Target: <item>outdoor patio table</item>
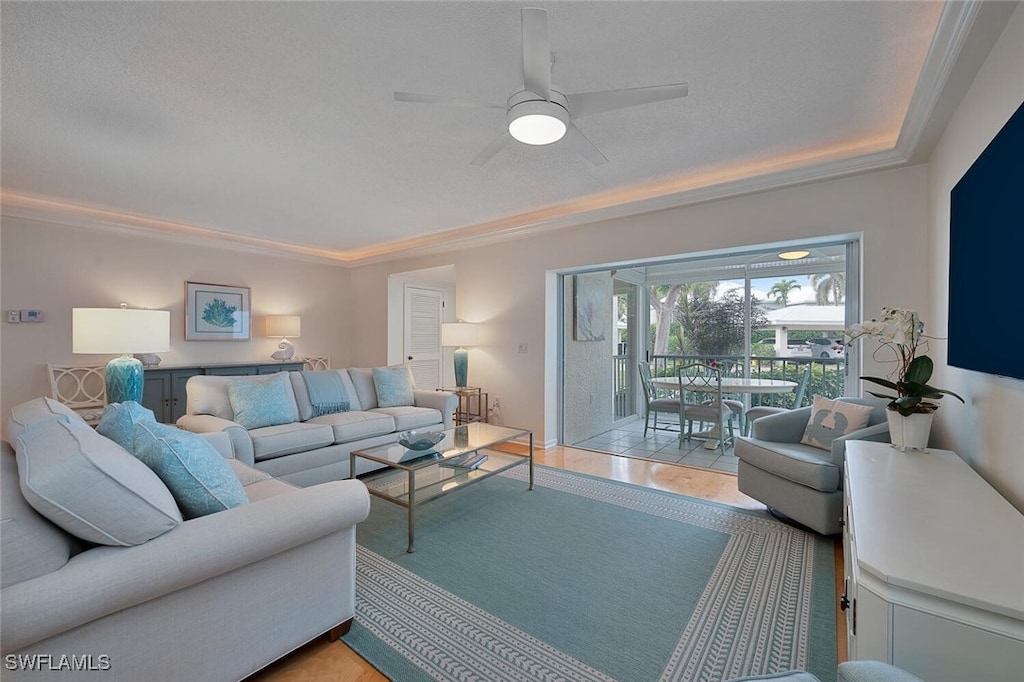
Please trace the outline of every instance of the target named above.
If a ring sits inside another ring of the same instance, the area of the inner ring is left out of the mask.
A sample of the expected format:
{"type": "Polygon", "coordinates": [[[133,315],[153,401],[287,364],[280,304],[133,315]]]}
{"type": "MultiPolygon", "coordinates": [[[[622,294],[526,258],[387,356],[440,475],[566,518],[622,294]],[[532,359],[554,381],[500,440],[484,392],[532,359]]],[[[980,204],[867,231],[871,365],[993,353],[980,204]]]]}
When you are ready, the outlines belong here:
{"type": "MultiPolygon", "coordinates": [[[[794,391],[799,383],[786,380],[736,377],[722,377],[721,382],[722,394],[757,393],[784,393],[794,391]]],[[[651,380],[656,388],[664,390],[678,392],[680,386],[679,377],[658,377],[651,380]]],[[[704,434],[707,438],[704,445],[705,449],[716,449],[718,439],[722,438],[717,423],[712,429],[704,434]]],[[[698,384],[689,384],[684,377],[682,385],[684,389],[697,389],[706,390],[707,384],[702,382],[698,384]]]]}

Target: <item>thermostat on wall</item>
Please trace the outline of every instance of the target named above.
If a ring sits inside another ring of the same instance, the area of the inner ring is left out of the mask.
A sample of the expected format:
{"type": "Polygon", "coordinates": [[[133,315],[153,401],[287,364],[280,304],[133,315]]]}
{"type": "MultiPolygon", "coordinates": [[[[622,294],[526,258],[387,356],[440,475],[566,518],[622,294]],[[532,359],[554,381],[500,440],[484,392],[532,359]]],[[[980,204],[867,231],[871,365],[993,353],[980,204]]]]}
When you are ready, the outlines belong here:
{"type": "Polygon", "coordinates": [[[21,322],[43,322],[45,315],[43,311],[31,309],[22,309],[20,312],[20,318],[21,322]]]}

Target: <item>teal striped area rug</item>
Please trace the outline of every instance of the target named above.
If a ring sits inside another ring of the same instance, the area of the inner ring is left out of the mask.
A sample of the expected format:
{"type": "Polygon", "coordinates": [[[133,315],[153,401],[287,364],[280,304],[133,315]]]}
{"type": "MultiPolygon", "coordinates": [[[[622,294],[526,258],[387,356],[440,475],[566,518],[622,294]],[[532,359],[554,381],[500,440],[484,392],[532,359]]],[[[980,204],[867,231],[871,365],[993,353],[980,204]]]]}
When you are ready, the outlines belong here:
{"type": "Polygon", "coordinates": [[[374,498],[370,517],[357,528],[356,619],[344,641],[388,677],[395,681],[434,680],[720,681],[738,676],[803,668],[826,682],[835,679],[836,656],[833,542],[755,512],[546,467],[536,467],[536,490],[528,491],[524,466],[425,505],[417,511],[416,553],[406,554],[405,509],[374,498]]]}

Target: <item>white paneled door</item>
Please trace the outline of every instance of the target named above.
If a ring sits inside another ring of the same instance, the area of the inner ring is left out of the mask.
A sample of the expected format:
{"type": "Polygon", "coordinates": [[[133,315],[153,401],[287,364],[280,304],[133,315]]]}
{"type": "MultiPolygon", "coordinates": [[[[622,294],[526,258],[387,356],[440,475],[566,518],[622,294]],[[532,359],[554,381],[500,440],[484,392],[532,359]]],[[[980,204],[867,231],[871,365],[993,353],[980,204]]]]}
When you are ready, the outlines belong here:
{"type": "Polygon", "coordinates": [[[405,285],[404,323],[404,359],[410,364],[417,389],[431,390],[442,386],[440,333],[442,317],[442,290],[410,285],[405,285]]]}

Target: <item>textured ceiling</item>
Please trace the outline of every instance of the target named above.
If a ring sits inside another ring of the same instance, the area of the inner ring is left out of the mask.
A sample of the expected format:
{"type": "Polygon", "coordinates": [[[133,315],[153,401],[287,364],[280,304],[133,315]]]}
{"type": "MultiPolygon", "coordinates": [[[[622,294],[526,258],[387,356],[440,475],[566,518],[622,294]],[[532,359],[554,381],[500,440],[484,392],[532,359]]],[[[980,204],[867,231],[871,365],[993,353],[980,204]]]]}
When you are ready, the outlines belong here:
{"type": "Polygon", "coordinates": [[[906,116],[944,5],[937,2],[539,2],[548,11],[555,86],[566,93],[689,82],[688,98],[589,116],[577,125],[609,160],[597,168],[557,143],[544,147],[508,146],[481,168],[469,162],[504,129],[504,111],[396,103],[395,89],[501,103],[522,87],[519,2],[99,2],[9,3],[2,5],[2,185],[7,203],[44,199],[65,211],[102,209],[107,222],[180,231],[208,230],[241,238],[291,244],[344,261],[436,240],[440,232],[455,236],[521,229],[530,223],[756,173],[893,149],[906,116]]]}

